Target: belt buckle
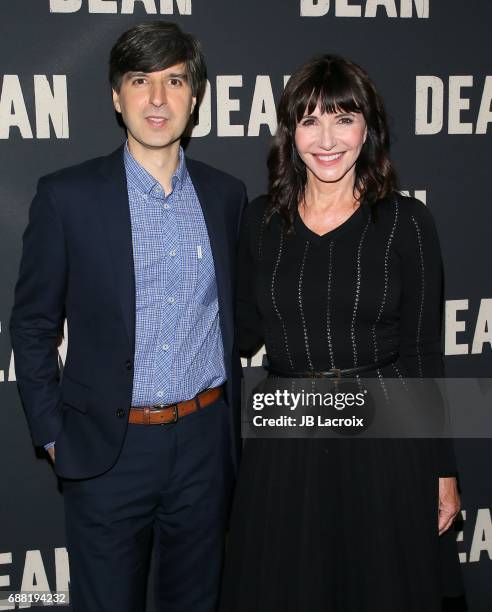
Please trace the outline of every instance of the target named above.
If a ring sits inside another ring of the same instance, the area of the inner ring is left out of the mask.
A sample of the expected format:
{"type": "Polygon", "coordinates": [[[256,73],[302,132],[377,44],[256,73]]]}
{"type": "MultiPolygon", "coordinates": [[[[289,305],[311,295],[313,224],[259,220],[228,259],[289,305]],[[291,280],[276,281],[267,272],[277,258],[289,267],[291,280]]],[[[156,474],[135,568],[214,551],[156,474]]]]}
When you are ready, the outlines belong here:
{"type": "Polygon", "coordinates": [[[177,404],[173,404],[172,406],[173,412],[173,420],[168,423],[168,424],[172,424],[177,423],[178,419],[178,406],[177,404]]]}
{"type": "Polygon", "coordinates": [[[173,424],[177,423],[179,417],[178,410],[178,405],[176,404],[169,405],[161,404],[155,404],[151,407],[158,410],[172,408],[173,412],[173,420],[169,421],[165,423],[162,423],[163,425],[168,424],[173,424]]]}

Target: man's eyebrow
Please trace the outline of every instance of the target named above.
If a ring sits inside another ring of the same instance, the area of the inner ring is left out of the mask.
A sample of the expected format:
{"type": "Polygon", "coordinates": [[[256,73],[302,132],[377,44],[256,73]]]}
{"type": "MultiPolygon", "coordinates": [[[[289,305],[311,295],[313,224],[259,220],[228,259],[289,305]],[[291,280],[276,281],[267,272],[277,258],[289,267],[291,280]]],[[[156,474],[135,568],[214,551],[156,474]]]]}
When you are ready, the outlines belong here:
{"type": "MultiPolygon", "coordinates": [[[[143,77],[148,76],[149,72],[137,71],[127,71],[129,72],[125,73],[124,78],[129,79],[136,77],[143,77]]],[[[184,80],[188,80],[188,76],[186,72],[182,72],[178,73],[170,73],[167,78],[180,78],[184,80]]]]}
{"type": "Polygon", "coordinates": [[[124,78],[129,79],[138,76],[147,76],[148,73],[147,73],[140,71],[130,71],[126,73],[125,72],[124,78]]]}

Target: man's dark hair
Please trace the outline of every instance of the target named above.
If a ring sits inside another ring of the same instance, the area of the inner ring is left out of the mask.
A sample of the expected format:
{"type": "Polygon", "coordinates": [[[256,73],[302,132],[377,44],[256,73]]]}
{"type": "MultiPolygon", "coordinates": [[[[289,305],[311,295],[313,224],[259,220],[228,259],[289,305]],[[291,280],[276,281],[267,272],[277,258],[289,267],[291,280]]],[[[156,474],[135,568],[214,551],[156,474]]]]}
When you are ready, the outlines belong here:
{"type": "Polygon", "coordinates": [[[111,50],[109,64],[109,79],[112,87],[116,92],[120,90],[124,74],[128,72],[153,72],[163,70],[180,63],[186,63],[187,75],[193,96],[200,97],[206,78],[206,68],[203,54],[199,43],[195,37],[182,31],[176,23],[166,21],[157,20],[150,22],[142,23],[133,27],[122,34],[111,50]]]}
{"type": "Polygon", "coordinates": [[[386,115],[382,101],[373,83],[365,71],[358,65],[346,59],[333,55],[321,55],[306,63],[292,75],[286,86],[278,106],[278,127],[269,156],[269,190],[270,202],[269,217],[278,212],[291,232],[298,205],[304,196],[307,179],[306,167],[295,148],[295,133],[297,125],[306,111],[311,114],[319,103],[321,113],[349,112],[362,113],[367,126],[367,137],[355,165],[355,176],[354,195],[359,201],[372,205],[390,194],[397,186],[397,177],[389,156],[389,138],[386,115]]]}

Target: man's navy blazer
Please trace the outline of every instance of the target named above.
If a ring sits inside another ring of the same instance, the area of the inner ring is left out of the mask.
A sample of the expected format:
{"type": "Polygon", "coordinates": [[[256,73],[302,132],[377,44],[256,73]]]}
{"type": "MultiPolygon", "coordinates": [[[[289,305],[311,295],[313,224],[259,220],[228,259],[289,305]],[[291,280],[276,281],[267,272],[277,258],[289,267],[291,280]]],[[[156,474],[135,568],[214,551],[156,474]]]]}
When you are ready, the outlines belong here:
{"type": "MultiPolygon", "coordinates": [[[[85,478],[100,474],[112,467],[116,461],[126,433],[129,408],[131,404],[135,342],[135,285],[130,214],[123,151],[121,147],[109,156],[88,161],[40,179],[23,240],[23,252],[10,327],[19,388],[34,444],[43,445],[56,440],[56,473],[67,478],[85,478]],[[57,350],[65,317],[68,325],[68,349],[62,378],[60,382],[57,350]]],[[[236,467],[240,446],[239,428],[240,362],[233,335],[234,274],[236,263],[236,246],[241,215],[246,202],[245,186],[239,180],[197,161],[186,159],[186,165],[202,208],[210,240],[215,269],[227,380],[226,393],[229,409],[232,461],[236,467]]]]}

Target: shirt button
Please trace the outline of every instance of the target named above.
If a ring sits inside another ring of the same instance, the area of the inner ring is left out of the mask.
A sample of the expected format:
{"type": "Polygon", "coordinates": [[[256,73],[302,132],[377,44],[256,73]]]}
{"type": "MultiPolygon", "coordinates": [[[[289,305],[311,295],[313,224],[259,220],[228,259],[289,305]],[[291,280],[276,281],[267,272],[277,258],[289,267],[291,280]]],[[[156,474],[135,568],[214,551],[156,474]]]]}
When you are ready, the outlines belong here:
{"type": "Polygon", "coordinates": [[[164,394],[163,391],[159,391],[156,393],[157,397],[162,398],[164,394]]]}
{"type": "Polygon", "coordinates": [[[170,209],[170,205],[166,203],[164,205],[164,209],[170,209]]]}
{"type": "Polygon", "coordinates": [[[169,296],[167,300],[169,304],[170,302],[171,304],[174,303],[175,299],[173,296],[170,296],[170,298],[169,296]]]}
{"type": "Polygon", "coordinates": [[[162,347],[164,351],[167,351],[169,349],[169,345],[168,344],[164,344],[162,347]]]}
{"type": "Polygon", "coordinates": [[[173,257],[176,255],[176,249],[175,251],[174,249],[170,251],[169,254],[172,258],[173,257]]]}

